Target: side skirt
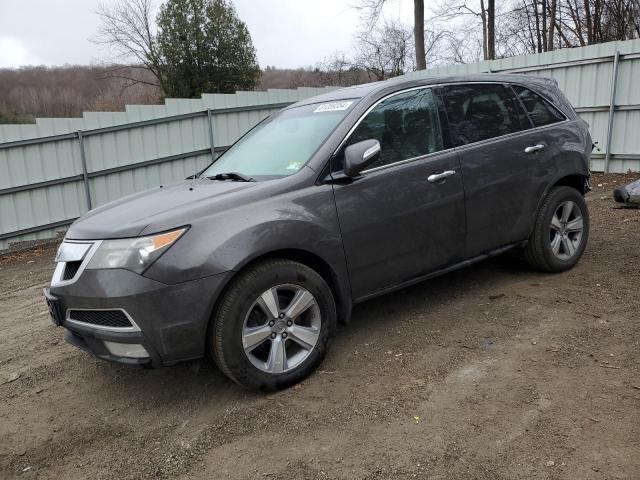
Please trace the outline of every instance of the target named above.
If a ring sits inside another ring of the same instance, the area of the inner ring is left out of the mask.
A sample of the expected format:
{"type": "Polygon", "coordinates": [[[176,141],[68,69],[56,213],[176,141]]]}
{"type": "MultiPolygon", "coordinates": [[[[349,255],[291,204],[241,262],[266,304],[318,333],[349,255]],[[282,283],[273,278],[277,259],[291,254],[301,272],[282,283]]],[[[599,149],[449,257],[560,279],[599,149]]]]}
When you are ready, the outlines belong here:
{"type": "Polygon", "coordinates": [[[379,296],[399,290],[416,284],[438,276],[446,274],[466,267],[487,259],[501,254],[516,247],[526,245],[526,240],[504,246],[491,251],[463,261],[442,269],[437,270],[432,272],[401,283],[383,289],[356,299],[353,304],[358,304],[379,296]]]}

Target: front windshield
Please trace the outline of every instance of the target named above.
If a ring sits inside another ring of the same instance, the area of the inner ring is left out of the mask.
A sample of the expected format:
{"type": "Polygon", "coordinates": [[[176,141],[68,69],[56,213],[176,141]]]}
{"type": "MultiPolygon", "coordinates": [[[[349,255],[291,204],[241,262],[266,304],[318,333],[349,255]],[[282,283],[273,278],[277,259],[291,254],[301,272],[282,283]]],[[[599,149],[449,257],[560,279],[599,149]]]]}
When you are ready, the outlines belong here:
{"type": "Polygon", "coordinates": [[[212,177],[218,174],[234,172],[258,180],[288,176],[300,170],[343,118],[355,102],[347,100],[300,106],[281,111],[268,118],[252,130],[228,150],[200,175],[203,177],[212,177]]]}

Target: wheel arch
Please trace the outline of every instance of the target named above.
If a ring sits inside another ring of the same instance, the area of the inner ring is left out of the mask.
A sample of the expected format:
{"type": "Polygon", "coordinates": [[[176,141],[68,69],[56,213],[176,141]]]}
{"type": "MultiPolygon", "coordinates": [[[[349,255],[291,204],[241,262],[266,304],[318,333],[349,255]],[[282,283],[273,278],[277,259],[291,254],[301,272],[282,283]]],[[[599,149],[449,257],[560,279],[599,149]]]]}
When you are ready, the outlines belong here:
{"type": "Polygon", "coordinates": [[[551,188],[558,186],[566,186],[571,187],[579,191],[583,195],[587,193],[590,189],[589,184],[589,176],[582,174],[571,174],[562,177],[558,179],[549,187],[545,193],[545,195],[549,192],[551,188]]]}
{"type": "Polygon", "coordinates": [[[252,259],[244,264],[234,277],[257,263],[271,259],[284,259],[294,261],[302,264],[317,272],[327,283],[333,293],[336,303],[336,307],[338,315],[338,320],[343,323],[347,323],[349,319],[351,311],[351,300],[348,285],[345,285],[329,262],[317,254],[310,251],[298,248],[283,248],[264,253],[252,259]]]}
{"type": "MultiPolygon", "coordinates": [[[[319,274],[325,281],[331,290],[335,300],[336,304],[337,317],[339,322],[345,324],[349,322],[351,316],[352,304],[349,287],[340,279],[336,272],[327,261],[320,256],[307,250],[296,248],[283,248],[263,253],[253,258],[248,259],[240,265],[233,275],[229,277],[226,281],[213,305],[207,330],[210,328],[214,316],[221,302],[233,281],[253,266],[261,262],[272,259],[284,259],[294,261],[302,264],[310,268],[319,274]]],[[[209,337],[208,331],[205,337],[205,349],[209,348],[207,340],[209,337]]]]}
{"type": "Polygon", "coordinates": [[[560,175],[550,182],[546,187],[540,196],[536,210],[536,216],[539,211],[545,199],[554,187],[563,186],[567,186],[575,189],[583,195],[587,193],[590,189],[589,182],[589,175],[580,173],[572,173],[570,174],[560,175]]]}
{"type": "Polygon", "coordinates": [[[548,184],[544,189],[538,199],[537,205],[531,222],[531,226],[527,240],[533,231],[536,219],[545,199],[554,187],[563,186],[567,186],[575,189],[583,195],[587,193],[590,189],[589,180],[589,174],[579,173],[575,173],[562,174],[557,177],[548,184]]]}

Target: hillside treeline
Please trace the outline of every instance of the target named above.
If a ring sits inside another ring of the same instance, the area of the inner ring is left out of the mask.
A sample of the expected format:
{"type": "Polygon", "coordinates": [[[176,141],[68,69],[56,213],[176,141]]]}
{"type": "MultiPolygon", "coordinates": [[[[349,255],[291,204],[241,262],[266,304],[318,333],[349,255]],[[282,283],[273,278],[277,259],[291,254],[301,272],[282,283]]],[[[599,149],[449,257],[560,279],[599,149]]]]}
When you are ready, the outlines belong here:
{"type": "MultiPolygon", "coordinates": [[[[163,100],[158,86],[141,83],[140,80],[146,77],[153,82],[153,75],[138,68],[120,68],[97,66],[77,66],[47,67],[39,66],[16,69],[0,69],[0,123],[33,123],[36,117],[80,117],[83,111],[124,111],[125,104],[160,104],[163,100]]],[[[351,71],[329,72],[317,68],[297,69],[278,69],[268,66],[262,73],[258,87],[259,91],[271,88],[293,88],[301,86],[349,85],[370,81],[368,75],[363,71],[351,71]]]]}
{"type": "MultiPolygon", "coordinates": [[[[118,77],[113,76],[113,68],[96,66],[74,66],[52,67],[39,66],[16,69],[0,69],[0,123],[32,123],[36,117],[80,117],[83,111],[123,111],[126,103],[151,104],[160,103],[160,93],[157,87],[137,82],[133,83],[124,77],[133,75],[132,68],[118,69],[118,77]]],[[[135,72],[135,76],[140,76],[142,72],[135,72]]]]}

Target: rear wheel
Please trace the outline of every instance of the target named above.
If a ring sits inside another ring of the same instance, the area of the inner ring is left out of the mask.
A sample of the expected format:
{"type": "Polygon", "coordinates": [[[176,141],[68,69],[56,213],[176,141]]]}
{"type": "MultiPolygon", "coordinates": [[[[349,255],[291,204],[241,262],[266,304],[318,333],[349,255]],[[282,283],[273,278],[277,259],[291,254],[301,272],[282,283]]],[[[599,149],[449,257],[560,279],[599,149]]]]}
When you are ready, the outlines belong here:
{"type": "Polygon", "coordinates": [[[586,203],[582,194],[573,188],[565,186],[561,186],[552,188],[543,203],[536,219],[534,228],[524,252],[525,258],[532,267],[549,272],[561,272],[572,268],[578,261],[586,248],[589,232],[589,215],[586,203]]]}
{"type": "Polygon", "coordinates": [[[273,390],[284,388],[298,382],[310,374],[323,359],[330,339],[334,332],[336,321],[336,308],[331,290],[321,276],[304,264],[278,258],[258,264],[242,274],[228,289],[215,315],[210,333],[211,350],[216,363],[227,376],[242,386],[250,389],[273,390]]]}

